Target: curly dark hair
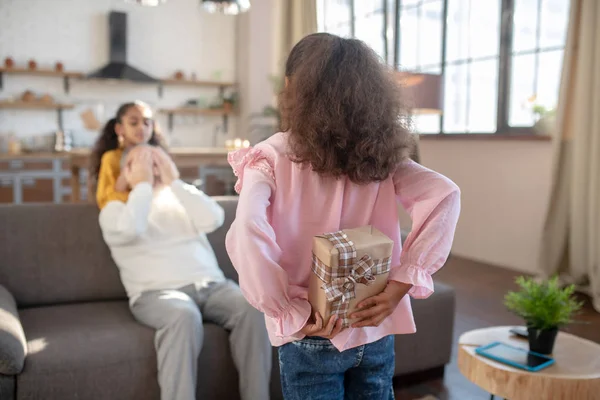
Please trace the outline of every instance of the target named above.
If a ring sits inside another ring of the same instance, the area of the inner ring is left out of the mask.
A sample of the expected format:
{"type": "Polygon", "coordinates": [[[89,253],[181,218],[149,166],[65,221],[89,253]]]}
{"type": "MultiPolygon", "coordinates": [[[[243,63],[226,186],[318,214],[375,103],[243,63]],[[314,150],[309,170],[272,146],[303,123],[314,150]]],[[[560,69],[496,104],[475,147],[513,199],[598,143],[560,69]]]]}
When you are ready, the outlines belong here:
{"type": "Polygon", "coordinates": [[[408,118],[403,107],[400,86],[394,78],[392,70],[385,65],[373,50],[360,40],[343,38],[325,33],[315,33],[307,36],[295,45],[288,57],[285,70],[286,86],[279,97],[279,106],[282,118],[281,130],[289,132],[290,157],[294,162],[309,166],[320,175],[338,177],[346,176],[354,183],[363,184],[385,180],[407,156],[414,144],[414,140],[408,128],[408,118]]]}
{"type": "MultiPolygon", "coordinates": [[[[138,101],[122,104],[118,109],[115,117],[109,120],[104,127],[94,146],[90,157],[89,170],[89,175],[93,182],[96,182],[99,174],[102,157],[106,152],[118,148],[119,144],[118,136],[115,130],[115,125],[122,122],[122,119],[129,109],[136,106],[149,107],[145,103],[138,101]]],[[[159,146],[166,149],[163,137],[155,121],[152,134],[148,144],[155,146],[159,146]]]]}

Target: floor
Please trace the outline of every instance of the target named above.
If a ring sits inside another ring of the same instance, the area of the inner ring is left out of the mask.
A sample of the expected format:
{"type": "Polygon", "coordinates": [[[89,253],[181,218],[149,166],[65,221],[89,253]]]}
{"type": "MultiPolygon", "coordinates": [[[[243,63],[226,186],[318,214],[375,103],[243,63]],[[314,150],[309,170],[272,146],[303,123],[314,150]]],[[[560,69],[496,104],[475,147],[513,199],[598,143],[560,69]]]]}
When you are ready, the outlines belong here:
{"type": "MultiPolygon", "coordinates": [[[[500,325],[522,325],[522,320],[508,312],[503,305],[503,297],[506,292],[516,288],[514,280],[519,274],[513,271],[485,264],[456,257],[451,257],[445,267],[435,275],[435,280],[451,285],[456,290],[457,304],[454,334],[454,344],[462,333],[477,328],[500,325]]],[[[431,395],[440,400],[489,400],[489,395],[462,376],[458,369],[456,357],[457,346],[454,346],[451,363],[446,367],[444,380],[433,381],[396,391],[396,400],[415,400],[431,395]]],[[[577,319],[582,322],[565,327],[562,330],[585,338],[600,343],[600,314],[593,309],[588,299],[582,296],[582,300],[587,301],[584,309],[577,319]]]]}

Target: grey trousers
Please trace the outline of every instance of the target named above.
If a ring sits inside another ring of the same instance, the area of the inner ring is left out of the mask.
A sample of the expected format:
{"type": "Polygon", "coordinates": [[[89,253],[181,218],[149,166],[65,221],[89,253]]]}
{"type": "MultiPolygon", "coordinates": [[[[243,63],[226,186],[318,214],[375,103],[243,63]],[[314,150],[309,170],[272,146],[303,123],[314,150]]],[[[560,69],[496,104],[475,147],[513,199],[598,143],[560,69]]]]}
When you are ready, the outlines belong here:
{"type": "Polygon", "coordinates": [[[231,280],[197,290],[193,284],[177,290],[165,290],[145,292],[135,302],[131,308],[132,313],[139,322],[156,329],[155,344],[157,353],[158,377],[162,400],[195,400],[198,358],[203,344],[203,319],[219,325],[230,331],[229,337],[232,356],[240,377],[239,387],[242,400],[256,400],[269,399],[269,388],[272,358],[271,347],[267,334],[263,315],[247,303],[238,286],[231,280]]]}

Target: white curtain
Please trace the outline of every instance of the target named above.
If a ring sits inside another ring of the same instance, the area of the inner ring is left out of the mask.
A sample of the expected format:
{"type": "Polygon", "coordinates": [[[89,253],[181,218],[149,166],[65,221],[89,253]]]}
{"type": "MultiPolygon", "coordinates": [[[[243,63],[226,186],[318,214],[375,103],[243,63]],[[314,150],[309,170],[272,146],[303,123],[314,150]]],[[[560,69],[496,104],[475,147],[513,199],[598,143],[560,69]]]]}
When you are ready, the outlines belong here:
{"type": "Polygon", "coordinates": [[[317,32],[317,5],[316,0],[278,0],[277,20],[276,24],[278,43],[275,50],[275,59],[283,77],[285,62],[289,53],[295,44],[306,35],[317,32]]]}
{"type": "Polygon", "coordinates": [[[600,313],[600,0],[571,0],[571,10],[560,93],[554,137],[553,186],[542,242],[539,267],[544,278],[559,273],[564,283],[576,283],[580,290],[590,295],[595,309],[600,313]]]}

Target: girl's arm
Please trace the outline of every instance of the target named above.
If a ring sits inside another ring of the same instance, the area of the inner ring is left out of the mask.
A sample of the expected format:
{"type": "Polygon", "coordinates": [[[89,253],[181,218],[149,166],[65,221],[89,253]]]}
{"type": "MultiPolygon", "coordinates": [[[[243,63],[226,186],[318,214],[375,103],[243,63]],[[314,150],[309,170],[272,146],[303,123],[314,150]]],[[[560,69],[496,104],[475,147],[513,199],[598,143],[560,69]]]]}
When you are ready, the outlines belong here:
{"type": "Polygon", "coordinates": [[[195,228],[200,233],[209,233],[219,228],[223,224],[224,218],[224,210],[216,201],[192,185],[187,184],[178,179],[172,182],[171,187],[173,192],[185,209],[187,214],[195,228]]]}
{"type": "Polygon", "coordinates": [[[109,246],[116,246],[128,244],[136,239],[146,231],[148,226],[148,216],[150,212],[153,196],[153,189],[151,184],[147,182],[137,183],[130,193],[126,203],[113,201],[107,204],[100,212],[99,220],[104,239],[109,246]]]}
{"type": "Polygon", "coordinates": [[[128,197],[128,193],[116,190],[116,186],[117,180],[120,174],[120,160],[118,155],[119,153],[115,151],[108,151],[102,156],[100,169],[99,170],[98,182],[96,192],[96,199],[98,207],[102,209],[111,201],[115,201],[126,202],[128,197]]]}
{"type": "Polygon", "coordinates": [[[273,321],[276,328],[275,334],[281,337],[296,335],[302,329],[310,317],[311,307],[305,298],[294,296],[293,292],[299,293],[288,284],[288,274],[280,267],[281,250],[277,243],[275,233],[268,220],[267,213],[275,183],[273,179],[263,172],[270,167],[257,162],[243,171],[243,185],[240,194],[236,217],[226,237],[226,247],[231,260],[239,275],[240,287],[249,303],[273,321]]]}
{"type": "Polygon", "coordinates": [[[135,240],[146,232],[149,223],[148,219],[154,195],[153,194],[154,172],[151,152],[142,149],[131,164],[125,169],[126,180],[133,188],[126,202],[111,201],[102,210],[100,214],[100,224],[105,240],[109,246],[115,246],[124,245],[135,240]]]}
{"type": "Polygon", "coordinates": [[[412,217],[412,229],[405,241],[400,258],[400,266],[391,270],[389,279],[413,285],[408,294],[415,298],[426,298],[433,293],[434,288],[431,276],[443,266],[449,254],[452,245],[454,234],[460,211],[460,191],[457,185],[442,175],[426,168],[409,159],[399,167],[393,177],[397,199],[412,217]]]}

